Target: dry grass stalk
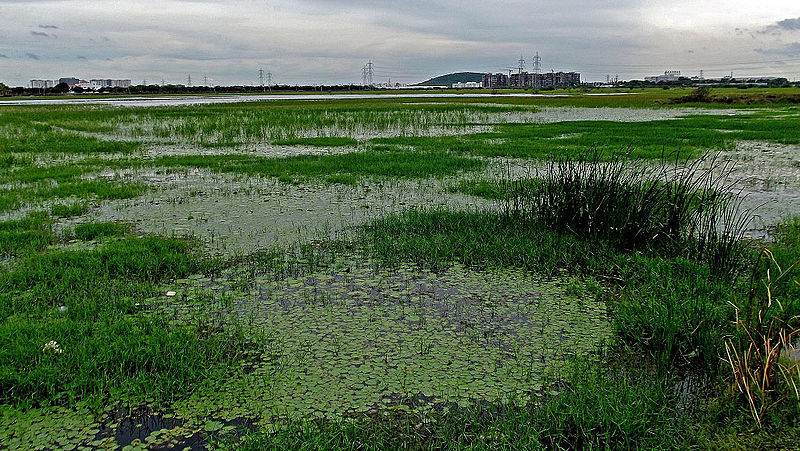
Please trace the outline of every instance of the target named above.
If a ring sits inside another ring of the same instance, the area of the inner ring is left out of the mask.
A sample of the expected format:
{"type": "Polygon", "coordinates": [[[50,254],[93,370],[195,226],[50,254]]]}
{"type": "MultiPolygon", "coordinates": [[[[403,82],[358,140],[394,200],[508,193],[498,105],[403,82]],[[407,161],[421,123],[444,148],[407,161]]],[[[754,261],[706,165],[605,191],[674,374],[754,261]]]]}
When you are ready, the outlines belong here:
{"type": "Polygon", "coordinates": [[[764,291],[760,292],[753,282],[747,305],[741,307],[734,305],[736,312],[736,335],[725,340],[726,362],[730,365],[736,389],[745,397],[752,416],[760,428],[766,414],[775,406],[793,397],[800,400],[800,394],[797,383],[800,379],[800,361],[794,360],[786,353],[794,350],[796,341],[800,335],[800,328],[791,324],[799,317],[788,317],[777,294],[787,283],[800,285],[797,280],[789,281],[789,274],[800,265],[800,260],[783,270],[770,251],[765,248],[761,256],[766,256],[769,266],[766,278],[761,281],[764,291]],[[777,276],[773,275],[772,268],[777,269],[777,276]]]}

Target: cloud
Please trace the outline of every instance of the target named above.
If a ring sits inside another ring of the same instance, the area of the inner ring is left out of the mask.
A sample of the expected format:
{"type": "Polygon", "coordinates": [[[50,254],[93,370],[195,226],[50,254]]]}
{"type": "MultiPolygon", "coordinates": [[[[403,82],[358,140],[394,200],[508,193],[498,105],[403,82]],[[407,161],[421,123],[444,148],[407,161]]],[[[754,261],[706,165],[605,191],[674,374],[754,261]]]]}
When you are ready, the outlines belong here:
{"type": "Polygon", "coordinates": [[[787,31],[792,32],[796,31],[800,31],[800,17],[796,18],[789,18],[778,21],[772,24],[765,27],[758,31],[759,34],[767,34],[775,36],[781,35],[782,32],[787,31]]]}
{"type": "Polygon", "coordinates": [[[8,56],[4,54],[0,54],[0,58],[4,58],[6,59],[10,58],[8,56]]]}
{"type": "Polygon", "coordinates": [[[796,30],[800,30],[800,17],[796,18],[790,18],[779,21],[773,26],[775,26],[780,29],[793,31],[796,30]]]}
{"type": "Polygon", "coordinates": [[[800,56],[800,42],[793,42],[777,48],[767,49],[755,49],[756,52],[766,55],[774,55],[783,56],[796,57],[800,56]]]}
{"type": "MultiPolygon", "coordinates": [[[[372,0],[190,0],[144,0],[140,2],[110,2],[99,0],[0,0],[4,10],[0,18],[0,51],[15,57],[4,61],[3,70],[17,78],[11,82],[24,83],[28,76],[56,76],[71,73],[87,78],[165,79],[176,82],[205,74],[222,84],[255,83],[259,66],[271,72],[282,83],[344,83],[360,81],[361,67],[371,58],[375,63],[375,81],[417,82],[435,75],[458,71],[503,71],[522,55],[529,64],[535,51],[543,57],[542,70],[578,70],[586,80],[602,80],[608,73],[625,78],[639,78],[672,69],[720,71],[737,62],[752,60],[755,47],[763,54],[793,51],[779,46],[798,39],[782,41],[758,32],[770,24],[788,37],[796,25],[797,9],[788,2],[765,9],[751,0],[673,0],[669,7],[639,0],[562,0],[555,4],[541,0],[407,0],[400,2],[376,2],[372,0]],[[22,56],[25,51],[38,56],[40,63],[22,56]]],[[[755,73],[771,71],[774,67],[749,65],[755,73]]]]}
{"type": "Polygon", "coordinates": [[[31,53],[26,53],[25,56],[30,59],[35,60],[40,60],[40,58],[38,55],[31,53]]]}

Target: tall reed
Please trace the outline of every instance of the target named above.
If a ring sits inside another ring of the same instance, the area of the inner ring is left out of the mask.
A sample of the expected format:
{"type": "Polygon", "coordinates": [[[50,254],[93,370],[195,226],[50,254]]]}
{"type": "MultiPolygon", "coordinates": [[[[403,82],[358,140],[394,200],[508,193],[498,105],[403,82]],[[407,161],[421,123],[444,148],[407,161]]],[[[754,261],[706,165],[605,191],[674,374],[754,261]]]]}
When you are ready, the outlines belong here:
{"type": "Polygon", "coordinates": [[[800,285],[799,281],[790,279],[790,274],[800,266],[800,259],[785,269],[779,265],[771,251],[764,248],[759,260],[766,255],[768,266],[765,278],[757,282],[754,273],[749,296],[743,304],[734,306],[736,313],[736,332],[725,340],[725,355],[723,359],[729,366],[736,391],[745,399],[749,410],[756,424],[761,428],[767,414],[779,405],[791,399],[800,400],[798,385],[800,381],[800,361],[787,354],[796,348],[800,330],[800,316],[793,316],[792,309],[787,308],[780,300],[785,294],[787,286],[800,285]]]}
{"type": "Polygon", "coordinates": [[[549,161],[544,167],[519,180],[507,182],[505,205],[506,214],[519,220],[536,222],[552,229],[591,239],[603,239],[624,250],[652,249],[665,256],[681,256],[708,263],[716,274],[722,277],[732,276],[738,272],[746,246],[744,234],[751,217],[750,211],[742,209],[742,198],[728,179],[734,166],[715,155],[708,154],[694,161],[663,158],[655,165],[636,162],[626,156],[630,151],[608,154],[596,149],[573,157],[566,157],[549,161]]]}

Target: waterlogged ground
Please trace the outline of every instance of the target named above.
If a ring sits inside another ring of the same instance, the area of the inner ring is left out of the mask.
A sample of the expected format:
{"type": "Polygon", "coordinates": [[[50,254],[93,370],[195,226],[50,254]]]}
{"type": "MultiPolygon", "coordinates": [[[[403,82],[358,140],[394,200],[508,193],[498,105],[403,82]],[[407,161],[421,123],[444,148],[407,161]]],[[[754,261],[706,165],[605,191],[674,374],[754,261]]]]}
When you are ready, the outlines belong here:
{"type": "Polygon", "coordinates": [[[202,445],[204,435],[226,432],[236,426],[275,428],[285,419],[301,416],[331,417],[385,409],[442,409],[468,405],[476,400],[527,403],[539,394],[549,373],[569,357],[593,352],[610,334],[605,305],[596,300],[600,287],[596,282],[579,280],[542,280],[519,270],[474,271],[457,265],[437,274],[409,265],[387,270],[360,257],[338,258],[321,269],[289,279],[239,268],[218,279],[197,275],[164,286],[161,294],[140,303],[141,314],[168,314],[176,326],[202,318],[211,327],[226,327],[232,315],[255,331],[257,339],[250,358],[235,373],[198,390],[194,396],[159,411],[129,411],[117,405],[98,413],[85,410],[55,409],[24,413],[4,408],[0,424],[8,435],[2,444],[11,448],[94,447],[111,449],[129,444],[157,447],[202,445]]]}
{"type": "MultiPolygon", "coordinates": [[[[0,143],[12,149],[2,163],[2,219],[21,219],[31,212],[76,205],[75,212],[54,215],[56,235],[66,237],[79,224],[113,222],[130,225],[133,233],[198,238],[204,255],[229,259],[296,245],[319,245],[331,239],[347,240],[368,220],[411,208],[496,209],[502,204],[484,193],[464,188],[476,183],[526,177],[546,167],[530,143],[570,149],[597,141],[616,146],[627,136],[634,141],[664,134],[696,150],[724,152],[720,157],[737,163],[728,180],[747,197],[742,205],[758,214],[754,235],[788,217],[800,215],[800,148],[789,123],[785,136],[771,136],[770,122],[747,124],[747,118],[764,116],[764,109],[718,111],[693,108],[581,108],[526,104],[518,98],[466,102],[394,100],[398,104],[305,103],[294,97],[296,105],[227,107],[110,109],[59,108],[54,116],[0,111],[0,143]],[[333,179],[296,170],[288,179],[258,173],[259,169],[221,169],[225,157],[278,159],[331,157],[381,151],[427,156],[442,153],[480,162],[461,171],[438,167],[425,174],[372,173],[361,168],[337,168],[333,179]],[[164,166],[161,157],[194,157],[220,158],[220,166],[193,167],[191,162],[164,166]],[[119,194],[94,181],[135,188],[119,194]],[[472,152],[472,144],[504,152],[472,152]],[[692,133],[672,124],[684,120],[693,127],[692,133]],[[539,137],[537,126],[553,126],[539,137]],[[107,150],[107,142],[123,143],[107,150]]],[[[453,409],[473,403],[534,401],[569,356],[593,354],[610,335],[609,314],[599,298],[603,288],[595,281],[563,277],[545,280],[511,268],[480,270],[451,264],[436,272],[408,264],[388,268],[349,248],[328,261],[291,274],[275,272],[247,259],[218,274],[198,274],[163,284],[137,302],[132,315],[165,315],[173,328],[197,324],[213,331],[242,326],[250,340],[249,352],[233,372],[213,376],[175,401],[157,407],[150,401],[113,400],[106,406],[45,407],[25,410],[10,405],[0,406],[0,449],[126,449],[205,448],[210,438],[240,428],[273,429],[289,418],[336,418],[385,409],[453,409]]],[[[42,251],[104,247],[102,239],[49,243],[42,251]]],[[[776,109],[771,119],[792,121],[798,117],[796,109],[776,109]]],[[[10,268],[20,256],[10,256],[3,263],[10,268]]]]}

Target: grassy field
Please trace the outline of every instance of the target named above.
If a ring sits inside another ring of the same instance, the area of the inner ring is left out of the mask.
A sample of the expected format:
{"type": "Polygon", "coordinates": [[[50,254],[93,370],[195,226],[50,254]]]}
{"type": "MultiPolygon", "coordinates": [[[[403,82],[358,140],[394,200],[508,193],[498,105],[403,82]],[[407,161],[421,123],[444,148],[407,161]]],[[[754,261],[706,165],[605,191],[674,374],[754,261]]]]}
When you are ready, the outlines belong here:
{"type": "Polygon", "coordinates": [[[798,90],[717,90],[702,102],[682,102],[689,90],[648,90],[603,97],[568,91],[565,97],[393,98],[310,101],[286,100],[178,107],[0,106],[0,448],[19,449],[322,449],[671,448],[792,449],[798,442],[800,365],[792,353],[800,338],[800,109],[790,101],[798,90]]]}

